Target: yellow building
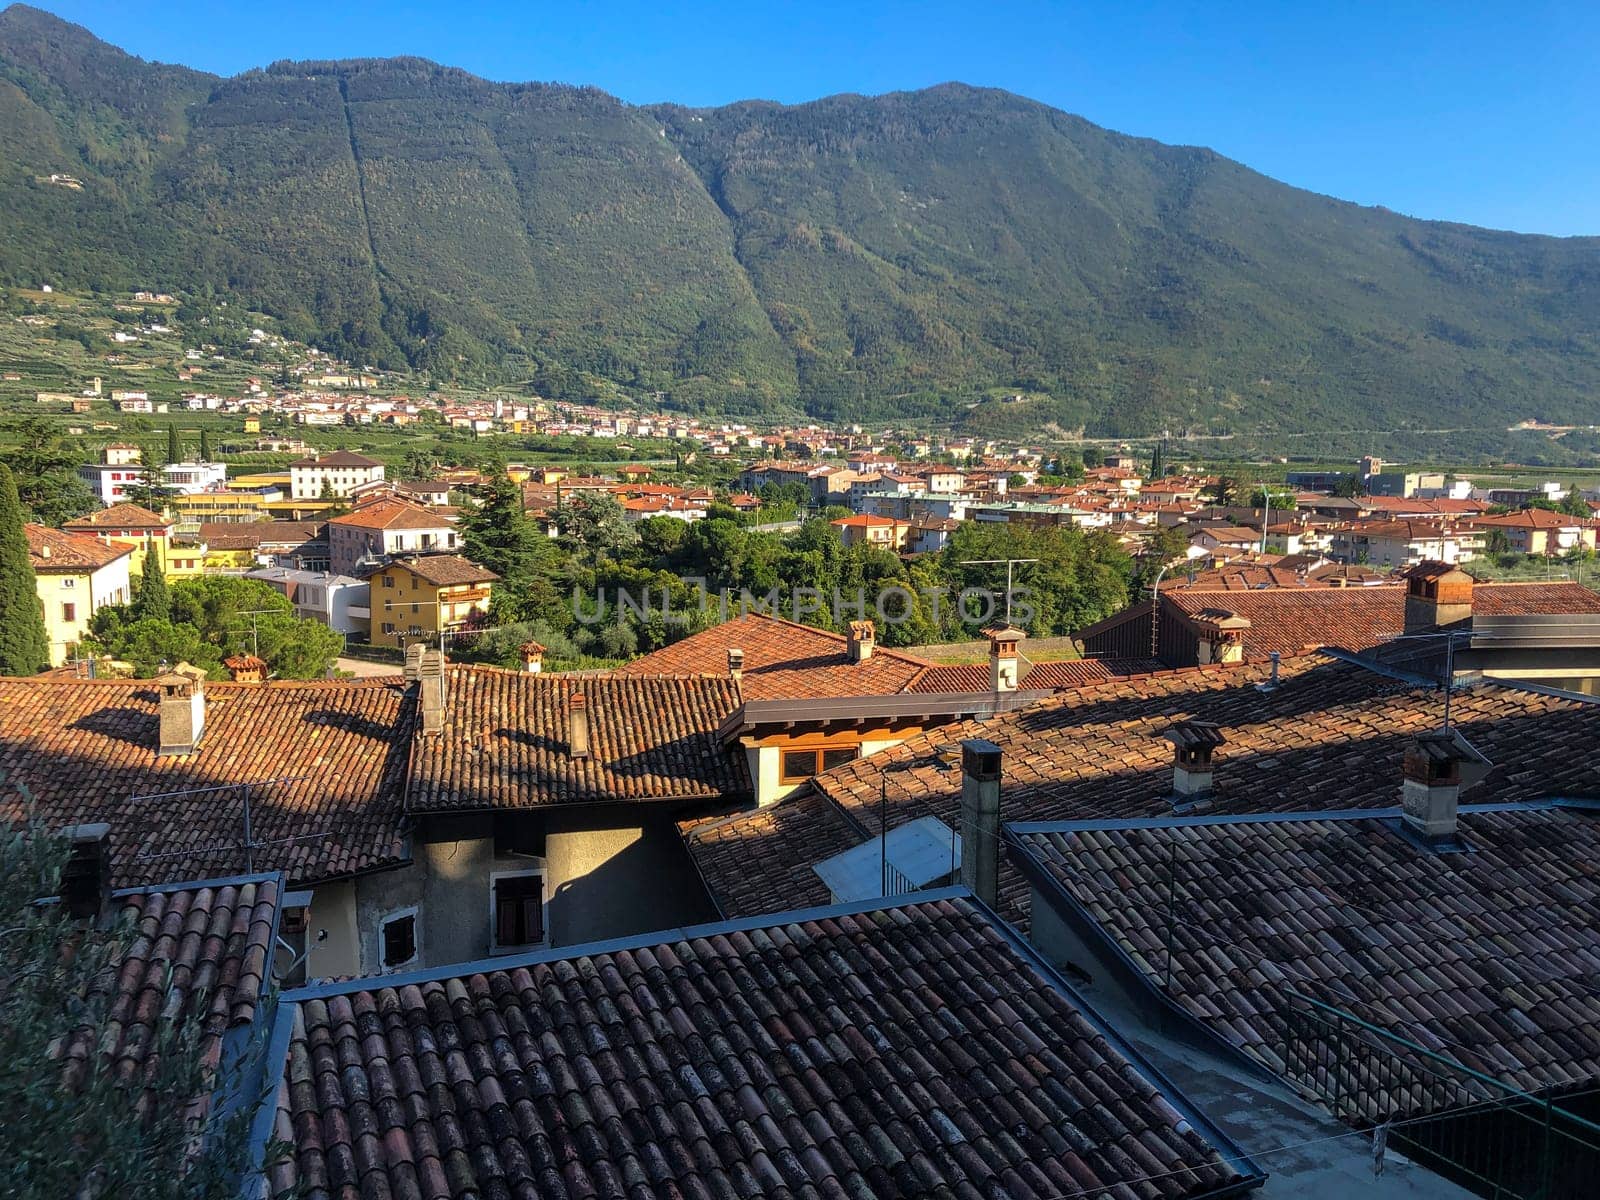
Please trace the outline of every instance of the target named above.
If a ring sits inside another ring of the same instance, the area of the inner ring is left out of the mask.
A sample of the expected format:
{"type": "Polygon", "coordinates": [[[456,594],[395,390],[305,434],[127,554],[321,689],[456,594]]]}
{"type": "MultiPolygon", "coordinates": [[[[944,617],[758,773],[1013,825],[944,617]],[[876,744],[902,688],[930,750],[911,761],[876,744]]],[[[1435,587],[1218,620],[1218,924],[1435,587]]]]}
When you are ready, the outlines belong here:
{"type": "Polygon", "coordinates": [[[259,416],[247,416],[244,420],[244,433],[260,433],[261,429],[261,420],[259,416]]]}
{"type": "Polygon", "coordinates": [[[149,509],[132,503],[118,503],[64,523],[63,530],[68,534],[93,538],[110,547],[126,550],[130,553],[128,571],[133,575],[141,574],[146,555],[154,551],[165,573],[174,573],[174,560],[183,561],[195,556],[184,552],[174,555],[175,528],[173,522],[149,509]]]}
{"type": "Polygon", "coordinates": [[[129,562],[132,552],[126,545],[110,544],[98,538],[27,523],[25,530],[50,647],[50,666],[59,666],[67,662],[88,630],[92,615],[102,607],[127,603],[131,597],[129,562]]]}
{"type": "Polygon", "coordinates": [[[174,495],[166,502],[181,530],[193,532],[202,522],[254,522],[268,519],[266,497],[257,492],[230,491],[224,492],[202,492],[189,495],[174,495]]]}
{"type": "Polygon", "coordinates": [[[459,630],[488,612],[493,584],[500,577],[458,555],[436,554],[397,559],[367,577],[370,583],[370,641],[375,645],[399,647],[419,641],[437,644],[442,623],[444,631],[459,630]]]}

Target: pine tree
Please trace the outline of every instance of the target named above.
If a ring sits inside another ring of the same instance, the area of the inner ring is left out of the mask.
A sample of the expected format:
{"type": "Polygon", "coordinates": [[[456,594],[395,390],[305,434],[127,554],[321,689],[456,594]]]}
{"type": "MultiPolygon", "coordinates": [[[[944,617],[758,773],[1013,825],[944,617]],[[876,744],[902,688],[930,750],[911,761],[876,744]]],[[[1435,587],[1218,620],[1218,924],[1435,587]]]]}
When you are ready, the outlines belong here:
{"type": "Polygon", "coordinates": [[[199,448],[199,457],[201,461],[208,463],[212,461],[212,450],[208,430],[202,429],[200,433],[199,448]]]}
{"type": "Polygon", "coordinates": [[[171,608],[171,595],[157,552],[153,547],[146,553],[142,572],[133,602],[134,615],[136,619],[154,618],[162,620],[170,620],[171,608]]]}
{"type": "Polygon", "coordinates": [[[0,675],[31,675],[49,664],[49,644],[23,524],[23,515],[14,477],[7,466],[0,464],[0,675]]]}
{"type": "Polygon", "coordinates": [[[178,431],[174,422],[168,424],[166,460],[169,463],[178,463],[182,461],[182,449],[178,431]]]}

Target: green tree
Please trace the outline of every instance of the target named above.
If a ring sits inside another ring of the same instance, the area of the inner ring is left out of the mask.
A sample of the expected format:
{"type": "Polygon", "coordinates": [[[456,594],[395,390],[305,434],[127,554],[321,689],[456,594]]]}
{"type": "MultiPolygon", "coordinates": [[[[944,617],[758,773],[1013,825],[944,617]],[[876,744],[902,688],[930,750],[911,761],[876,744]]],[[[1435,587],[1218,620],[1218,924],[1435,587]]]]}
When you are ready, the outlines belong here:
{"type": "MultiPolygon", "coordinates": [[[[207,1062],[203,1007],[153,1007],[138,1029],[145,1048],[131,1088],[121,1064],[98,1049],[126,1041],[127,1012],[119,1011],[118,968],[141,934],[127,917],[104,926],[73,918],[62,904],[40,904],[39,898],[58,895],[67,846],[28,827],[0,830],[0,1059],[0,1083],[6,1097],[6,1120],[0,1123],[0,1151],[6,1195],[17,1200],[55,1200],[66,1197],[130,1200],[223,1200],[237,1195],[248,1154],[248,1127],[256,1096],[239,1105],[212,1104],[193,1125],[193,1099],[243,1084],[238,1069],[217,1069],[207,1062]],[[63,1038],[74,1046],[63,1055],[63,1038]]],[[[276,1142],[269,1149],[269,1162],[287,1150],[276,1142]]]]}
{"type": "Polygon", "coordinates": [[[25,416],[5,425],[4,434],[10,445],[0,457],[12,470],[22,505],[34,521],[54,527],[99,508],[93,492],[76,472],[83,459],[79,450],[68,441],[54,424],[38,416],[25,416]]]}
{"type": "Polygon", "coordinates": [[[1165,470],[1164,457],[1164,440],[1158,440],[1154,446],[1150,471],[1151,478],[1158,480],[1164,477],[1165,470]]]}
{"type": "Polygon", "coordinates": [[[22,509],[14,477],[8,465],[0,464],[0,675],[31,675],[49,665],[50,649],[25,532],[22,509]]]}
{"type": "Polygon", "coordinates": [[[166,463],[178,463],[183,461],[183,455],[180,437],[175,422],[169,422],[167,433],[166,456],[166,463]]]}
{"type": "Polygon", "coordinates": [[[1222,475],[1204,489],[1203,494],[1214,504],[1220,507],[1231,506],[1237,499],[1240,485],[1236,477],[1229,475],[1222,475]]]}
{"type": "Polygon", "coordinates": [[[199,447],[199,457],[202,462],[212,462],[212,450],[208,429],[202,428],[200,432],[199,447]]]}
{"type": "Polygon", "coordinates": [[[1099,448],[1094,446],[1085,446],[1082,451],[1081,456],[1082,465],[1086,468],[1093,469],[1100,467],[1104,460],[1103,455],[1099,448]]]}
{"type": "Polygon", "coordinates": [[[142,569],[132,603],[133,614],[136,620],[152,619],[166,621],[171,615],[171,595],[158,554],[153,549],[145,555],[142,569]]]}

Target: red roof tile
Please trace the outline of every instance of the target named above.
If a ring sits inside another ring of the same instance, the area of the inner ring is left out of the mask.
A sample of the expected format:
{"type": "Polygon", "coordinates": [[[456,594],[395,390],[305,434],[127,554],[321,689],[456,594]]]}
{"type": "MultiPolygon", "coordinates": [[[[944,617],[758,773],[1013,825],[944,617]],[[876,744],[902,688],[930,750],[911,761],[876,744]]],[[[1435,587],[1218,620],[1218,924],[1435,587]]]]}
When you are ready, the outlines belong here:
{"type": "Polygon", "coordinates": [[[30,523],[23,528],[29,548],[31,564],[36,573],[53,574],[93,571],[97,570],[131,554],[133,549],[127,545],[110,545],[93,536],[66,532],[30,523]]]}
{"type": "Polygon", "coordinates": [[[1220,1189],[1239,1178],[1197,1128],[1064,985],[1048,977],[970,899],[955,896],[866,911],[828,909],[798,912],[758,928],[707,926],[653,943],[644,939],[568,957],[547,953],[464,974],[353,983],[296,1004],[279,1126],[295,1143],[295,1173],[310,1200],[349,1196],[758,1197],[1053,1197],[1105,1193],[1175,1200],[1220,1189]]]}

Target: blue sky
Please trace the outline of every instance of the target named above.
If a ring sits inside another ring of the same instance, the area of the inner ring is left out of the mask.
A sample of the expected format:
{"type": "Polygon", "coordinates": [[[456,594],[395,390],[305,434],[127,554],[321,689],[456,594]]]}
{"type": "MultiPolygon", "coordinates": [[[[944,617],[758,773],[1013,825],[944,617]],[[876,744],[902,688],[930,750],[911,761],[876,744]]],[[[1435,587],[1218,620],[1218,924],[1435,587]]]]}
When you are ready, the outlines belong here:
{"type": "Polygon", "coordinates": [[[1600,235],[1600,3],[1300,3],[1028,3],[984,2],[759,4],[730,0],[635,3],[422,3],[357,0],[258,0],[248,5],[219,0],[34,0],[138,55],[229,74],[276,60],[417,54],[495,79],[591,83],[635,103],[667,100],[708,105],[755,97],[794,102],[843,91],[877,93],[951,80],[1008,88],[1130,134],[1209,147],[1290,184],[1411,214],[1539,233],[1600,235]]]}

